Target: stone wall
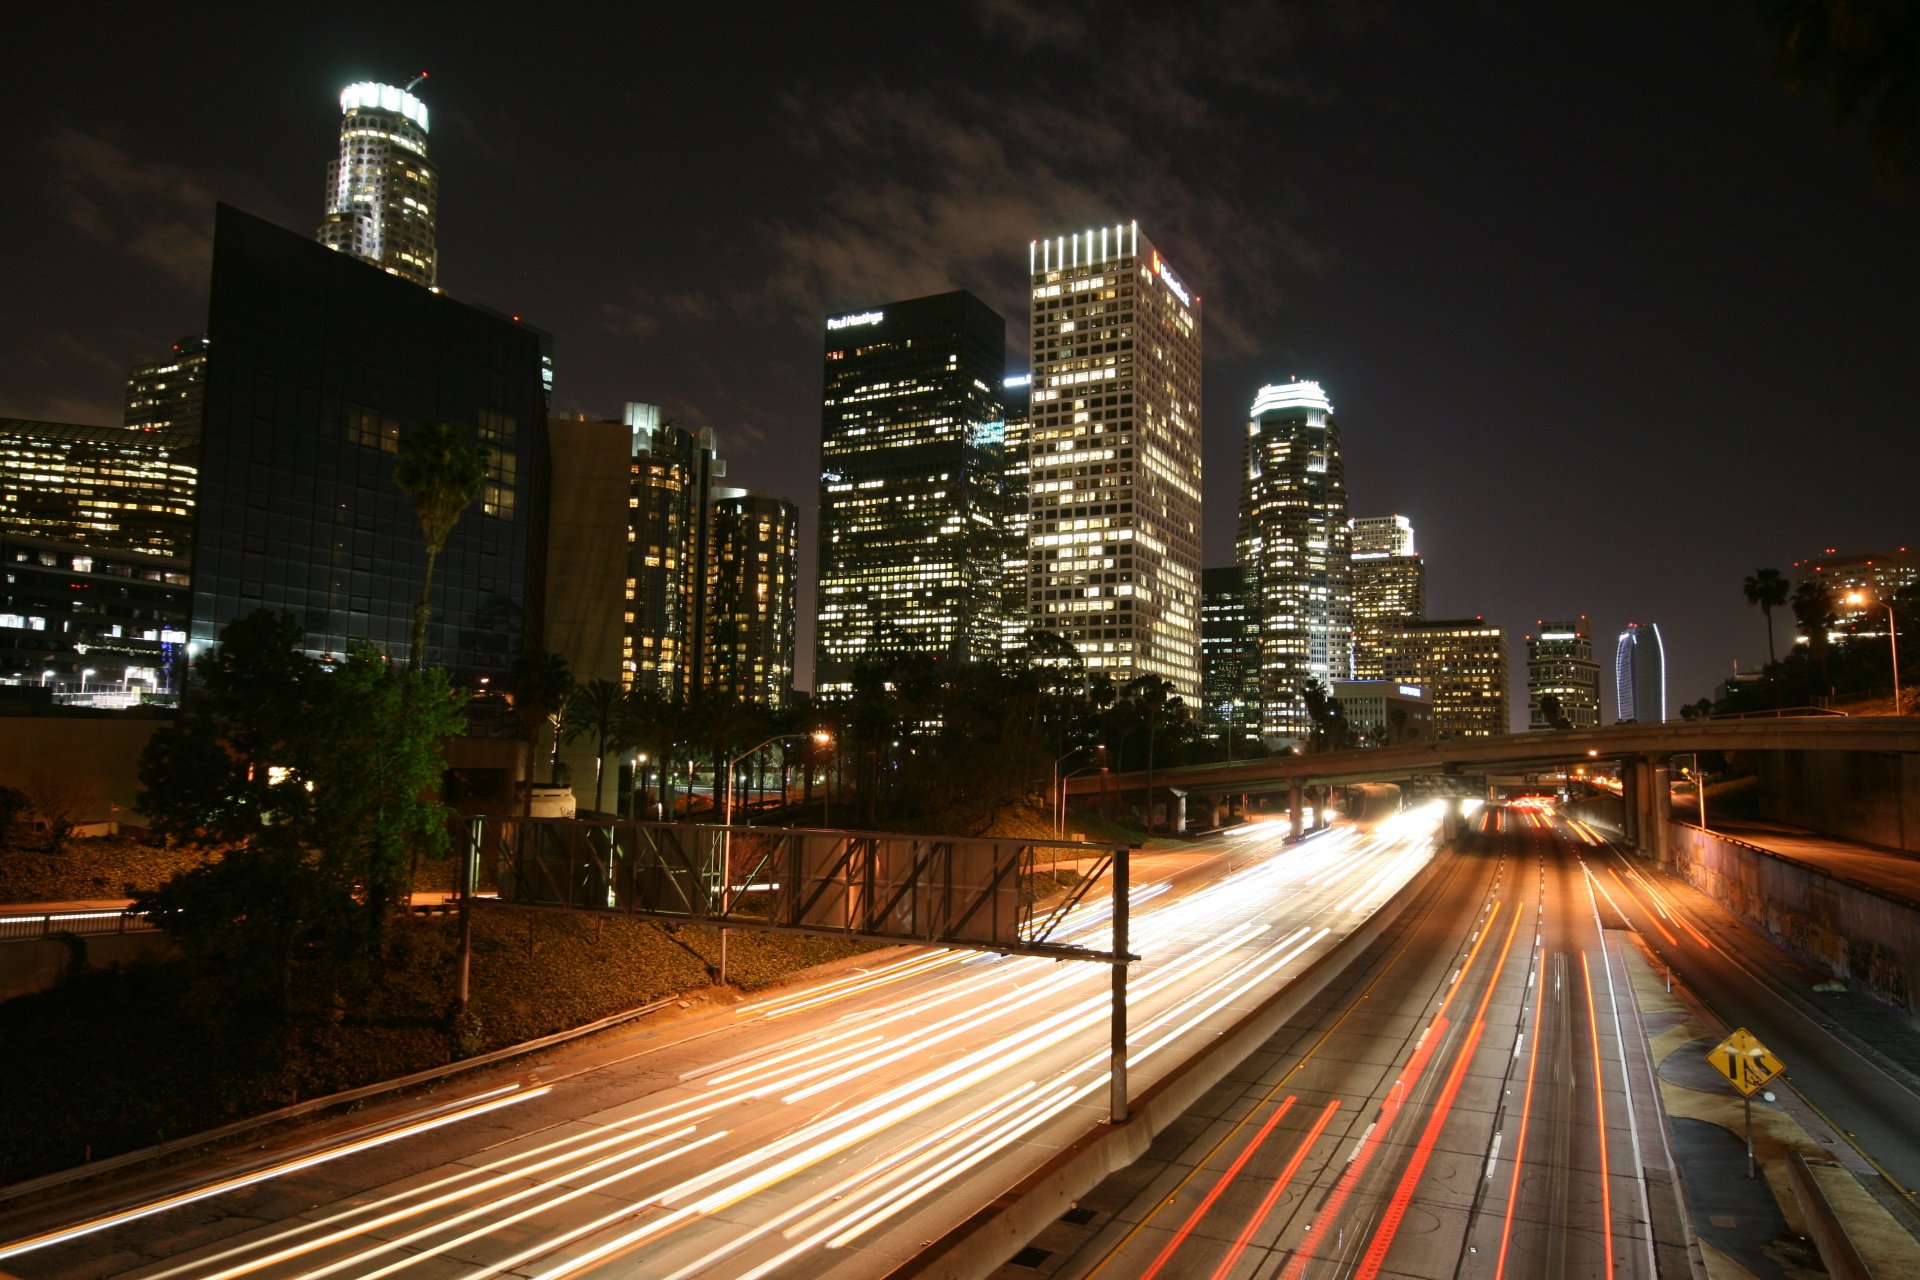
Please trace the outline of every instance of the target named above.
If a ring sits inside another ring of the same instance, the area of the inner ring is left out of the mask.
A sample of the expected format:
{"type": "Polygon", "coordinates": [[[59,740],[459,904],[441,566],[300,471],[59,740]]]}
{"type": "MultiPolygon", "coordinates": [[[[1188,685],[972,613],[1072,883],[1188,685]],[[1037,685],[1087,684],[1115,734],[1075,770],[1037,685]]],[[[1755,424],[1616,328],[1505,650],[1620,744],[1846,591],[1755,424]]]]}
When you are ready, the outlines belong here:
{"type": "Polygon", "coordinates": [[[1920,905],[1839,878],[1776,853],[1678,822],[1669,824],[1676,869],[1694,885],[1796,953],[1913,1017],[1920,1012],[1912,973],[1920,962],[1920,905]]]}

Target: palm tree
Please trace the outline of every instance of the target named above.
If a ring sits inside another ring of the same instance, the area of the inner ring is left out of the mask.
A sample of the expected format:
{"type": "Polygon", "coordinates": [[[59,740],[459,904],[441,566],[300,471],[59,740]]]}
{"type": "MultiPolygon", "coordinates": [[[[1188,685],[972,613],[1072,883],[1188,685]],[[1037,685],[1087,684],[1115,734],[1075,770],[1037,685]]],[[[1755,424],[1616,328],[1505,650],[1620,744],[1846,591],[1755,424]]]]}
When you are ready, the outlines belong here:
{"type": "Polygon", "coordinates": [[[567,702],[563,735],[565,741],[571,742],[578,738],[591,735],[596,745],[594,811],[601,811],[604,761],[607,754],[612,748],[623,709],[624,692],[617,682],[597,678],[574,688],[567,702]]]}
{"type": "Polygon", "coordinates": [[[1147,740],[1146,817],[1146,829],[1150,833],[1155,829],[1153,783],[1156,738],[1161,712],[1169,707],[1172,685],[1161,676],[1146,673],[1127,682],[1125,692],[1128,698],[1138,703],[1145,723],[1147,740]]]}
{"type": "Polygon", "coordinates": [[[394,481],[410,499],[425,543],[426,559],[411,633],[408,670],[417,672],[422,666],[430,608],[430,592],[437,558],[464,510],[480,495],[487,475],[490,457],[488,449],[461,428],[445,422],[426,422],[409,429],[399,445],[394,481]]]}
{"type": "Polygon", "coordinates": [[[1810,579],[1800,583],[1793,591],[1790,602],[1797,621],[1806,639],[1818,679],[1817,697],[1825,697],[1832,691],[1828,670],[1829,631],[1836,619],[1831,595],[1825,586],[1816,580],[1810,579]]]}
{"type": "Polygon", "coordinates": [[[1766,622],[1769,650],[1769,667],[1775,663],[1775,648],[1771,617],[1772,609],[1786,603],[1789,590],[1788,582],[1778,569],[1762,568],[1744,579],[1744,594],[1749,603],[1760,607],[1766,622]]]}
{"type": "Polygon", "coordinates": [[[566,703],[574,683],[564,658],[546,650],[528,649],[516,658],[503,681],[502,687],[512,701],[513,710],[526,732],[526,789],[523,797],[522,818],[530,818],[534,760],[541,728],[566,703]]]}

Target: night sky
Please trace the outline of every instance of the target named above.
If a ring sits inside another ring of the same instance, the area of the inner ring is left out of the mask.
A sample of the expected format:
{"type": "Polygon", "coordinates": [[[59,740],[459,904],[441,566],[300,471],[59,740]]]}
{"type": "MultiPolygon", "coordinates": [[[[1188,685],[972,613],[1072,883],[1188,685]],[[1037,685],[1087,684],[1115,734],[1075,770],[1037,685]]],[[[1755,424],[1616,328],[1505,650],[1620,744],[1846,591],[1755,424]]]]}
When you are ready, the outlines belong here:
{"type": "Polygon", "coordinates": [[[1860,132],[1831,134],[1821,104],[1780,90],[1736,5],[1059,5],[982,0],[971,5],[637,6],[603,23],[539,6],[428,6],[320,7],[282,23],[269,6],[66,6],[77,18],[13,17],[0,234],[7,246],[0,334],[0,416],[118,423],[126,370],[202,327],[214,202],[222,199],[306,234],[318,224],[342,85],[363,78],[402,84],[423,67],[440,183],[440,284],[450,295],[521,314],[556,333],[556,413],[614,416],[632,399],[717,430],[733,481],[795,499],[803,510],[801,684],[809,683],[823,315],[963,286],[1008,316],[1010,351],[1024,353],[1026,247],[1032,238],[1134,219],[1204,299],[1207,562],[1231,561],[1239,442],[1256,388],[1297,375],[1322,381],[1339,413],[1353,514],[1409,514],[1429,567],[1429,616],[1484,616],[1510,628],[1517,715],[1524,722],[1524,636],[1542,616],[1590,615],[1611,691],[1612,636],[1630,619],[1662,625],[1674,703],[1765,657],[1763,621],[1739,593],[1744,575],[1818,552],[1901,546],[1916,536],[1912,495],[1920,461],[1920,205],[1875,193],[1860,132]]]}

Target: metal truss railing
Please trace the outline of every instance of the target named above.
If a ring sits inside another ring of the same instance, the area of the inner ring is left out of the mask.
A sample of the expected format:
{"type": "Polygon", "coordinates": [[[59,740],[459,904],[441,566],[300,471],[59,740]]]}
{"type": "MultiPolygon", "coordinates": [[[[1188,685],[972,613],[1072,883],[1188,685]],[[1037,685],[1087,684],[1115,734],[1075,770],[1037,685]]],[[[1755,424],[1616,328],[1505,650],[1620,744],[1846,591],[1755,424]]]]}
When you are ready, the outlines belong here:
{"type": "Polygon", "coordinates": [[[470,846],[477,886],[492,886],[503,904],[623,914],[664,920],[923,944],[1112,963],[1116,953],[1054,939],[1072,911],[1125,854],[1125,847],[1076,842],[926,836],[850,831],[482,816],[471,819],[470,846]],[[1071,858],[1081,874],[1056,898],[1039,876],[1071,858]]]}

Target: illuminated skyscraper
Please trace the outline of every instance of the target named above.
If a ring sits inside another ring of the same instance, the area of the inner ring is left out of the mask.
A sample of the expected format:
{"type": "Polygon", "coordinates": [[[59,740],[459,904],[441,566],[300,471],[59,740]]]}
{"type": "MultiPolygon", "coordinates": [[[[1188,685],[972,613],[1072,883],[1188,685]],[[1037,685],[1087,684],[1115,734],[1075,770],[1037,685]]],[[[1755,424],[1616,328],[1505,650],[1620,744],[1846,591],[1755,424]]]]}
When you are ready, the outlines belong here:
{"type": "Polygon", "coordinates": [[[1508,716],[1509,682],[1508,653],[1504,629],[1477,619],[1419,621],[1387,630],[1381,643],[1387,680],[1423,687],[1431,700],[1435,735],[1442,738],[1503,735],[1511,731],[1508,716]]]}
{"type": "Polygon", "coordinates": [[[1574,620],[1539,623],[1539,634],[1527,637],[1528,667],[1529,730],[1554,729],[1542,707],[1543,698],[1552,697],[1557,701],[1559,718],[1572,728],[1594,728],[1601,723],[1600,663],[1594,658],[1590,624],[1585,614],[1574,620]]]}
{"type": "Polygon", "coordinates": [[[1006,526],[1003,560],[1003,651],[1012,652],[1024,649],[1028,629],[1033,625],[1027,611],[1028,575],[1028,540],[1030,489],[1031,374],[1007,375],[1002,384],[1004,423],[1004,468],[1002,477],[1006,526]]]}
{"type": "Polygon", "coordinates": [[[692,430],[662,419],[656,405],[628,403],[625,420],[632,433],[626,626],[622,667],[626,684],[682,701],[698,692],[706,659],[705,628],[714,478],[725,476],[725,464],[717,458],[715,436],[711,428],[692,430]]]}
{"type": "Polygon", "coordinates": [[[1258,744],[1260,712],[1257,618],[1251,607],[1244,568],[1238,564],[1203,569],[1202,636],[1203,658],[1203,704],[1201,718],[1210,736],[1217,731],[1235,752],[1258,744]]]}
{"type": "Polygon", "coordinates": [[[1005,420],[999,395],[1005,374],[1005,320],[970,293],[957,291],[829,317],[825,325],[817,642],[815,690],[828,695],[848,692],[854,666],[866,656],[914,651],[961,663],[995,657],[1003,642],[1007,517],[1003,484],[1005,420]]]}
{"type": "Polygon", "coordinates": [[[437,171],[427,155],[428,109],[410,90],[425,74],[403,88],[368,82],[350,84],[341,93],[342,124],[339,156],[329,163],[325,214],[317,235],[321,243],[424,286],[434,287],[437,276],[437,171]]]}
{"type": "Polygon", "coordinates": [[[706,688],[721,699],[739,699],[778,708],[786,704],[792,694],[797,596],[797,507],[789,501],[735,488],[716,489],[713,502],[706,688]]]}
{"type": "Polygon", "coordinates": [[[207,338],[201,333],[176,341],[168,358],[134,368],[129,374],[124,424],[129,429],[187,432],[192,435],[200,430],[203,415],[207,338]]]}
{"type": "Polygon", "coordinates": [[[1353,519],[1351,553],[1355,680],[1377,680],[1385,677],[1380,641],[1388,628],[1424,618],[1425,600],[1424,562],[1415,550],[1413,529],[1407,516],[1394,515],[1353,519]]]}
{"type": "Polygon", "coordinates": [[[1616,654],[1616,685],[1617,717],[1620,722],[1658,723],[1665,720],[1665,671],[1664,648],[1657,624],[1629,623],[1618,639],[1616,654]]]}
{"type": "Polygon", "coordinates": [[[1073,642],[1091,671],[1107,671],[1117,682],[1148,673],[1165,678],[1190,705],[1200,697],[1201,371],[1200,295],[1190,291],[1163,256],[1129,223],[1033,242],[1030,251],[1032,361],[1028,611],[1034,625],[1073,642]]]}
{"type": "Polygon", "coordinates": [[[1281,742],[1304,740],[1312,728],[1304,702],[1304,689],[1352,677],[1352,573],[1349,523],[1338,428],[1330,402],[1318,382],[1298,381],[1263,387],[1252,404],[1242,481],[1239,555],[1247,572],[1258,625],[1263,737],[1281,742]]]}

